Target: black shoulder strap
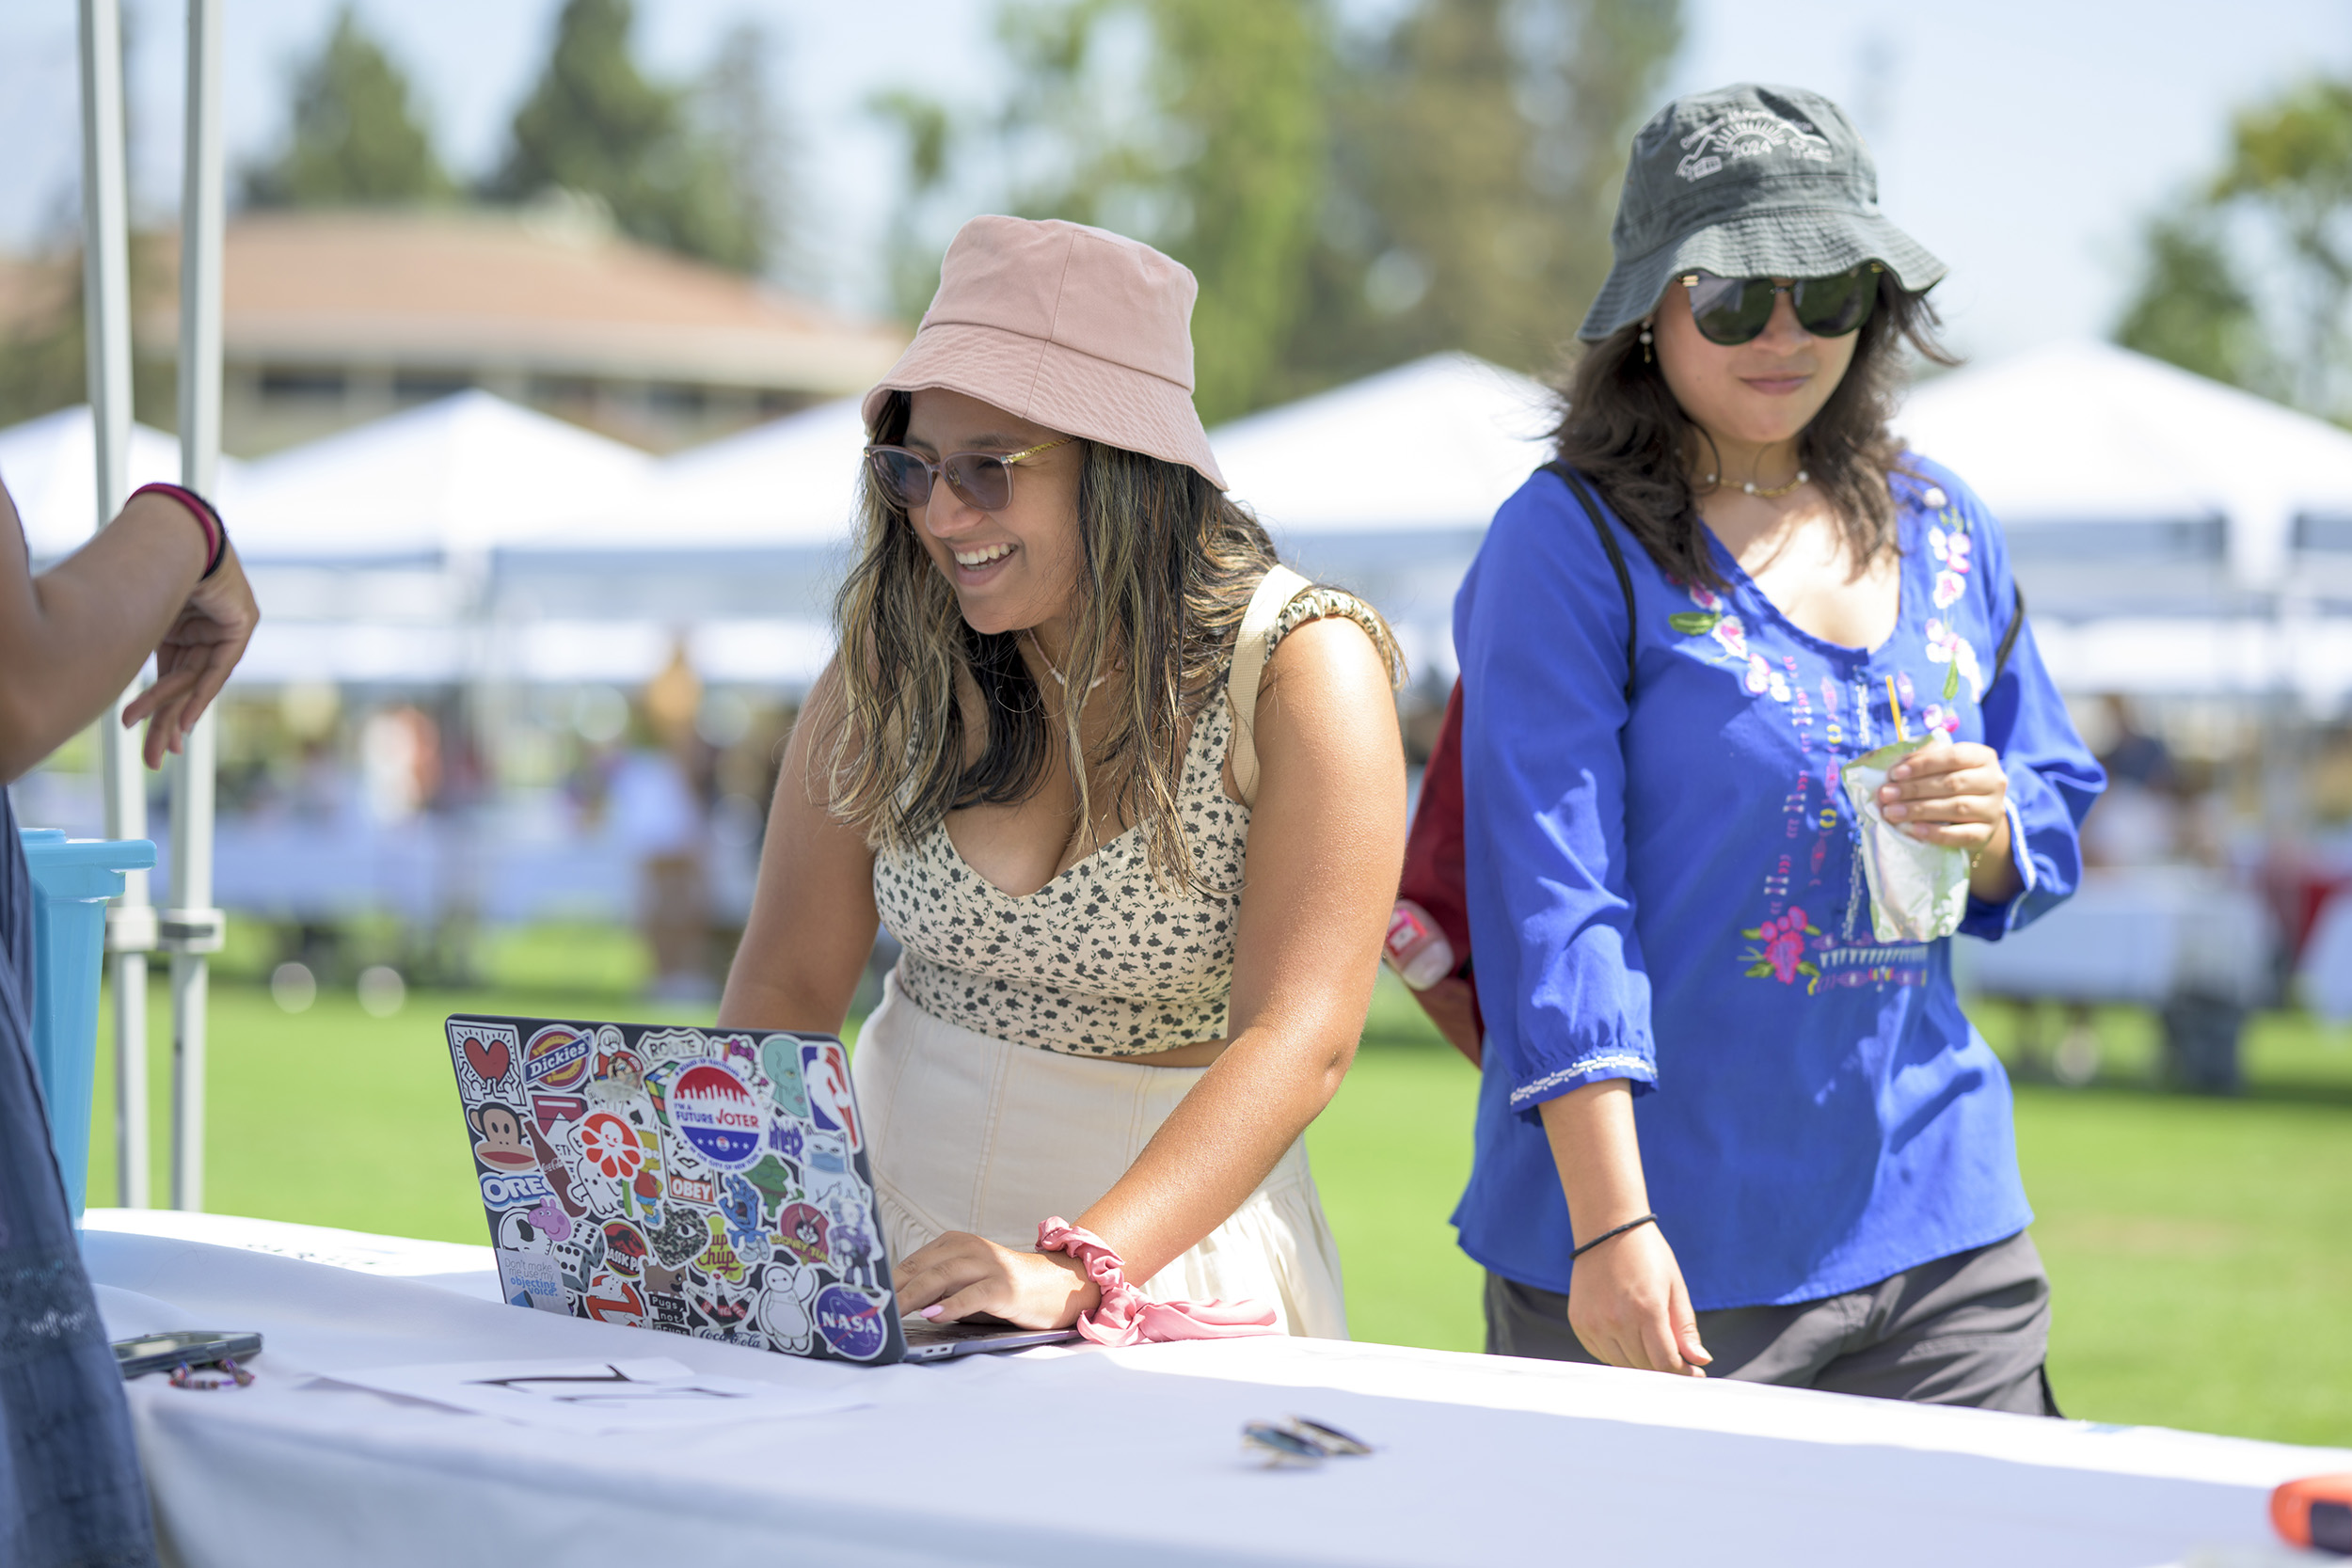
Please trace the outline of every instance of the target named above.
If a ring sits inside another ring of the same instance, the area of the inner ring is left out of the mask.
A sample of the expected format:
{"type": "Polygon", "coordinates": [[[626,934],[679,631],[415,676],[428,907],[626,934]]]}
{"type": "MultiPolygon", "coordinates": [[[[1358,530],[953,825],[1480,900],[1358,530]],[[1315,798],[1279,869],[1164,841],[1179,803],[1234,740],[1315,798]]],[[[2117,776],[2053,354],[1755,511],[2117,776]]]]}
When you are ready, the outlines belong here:
{"type": "Polygon", "coordinates": [[[1557,460],[1542,467],[1561,478],[1573,492],[1601,539],[1620,586],[1628,615],[1627,650],[1627,673],[1623,692],[1629,706],[1634,695],[1634,668],[1637,646],[1637,622],[1634,591],[1622,549],[1599,505],[1579,474],[1557,460]]]}
{"type": "Polygon", "coordinates": [[[2013,614],[1998,644],[1991,683],[1997,683],[2006,668],[2024,626],[2026,616],[2026,600],[2021,587],[2012,579],[2013,614]]]}

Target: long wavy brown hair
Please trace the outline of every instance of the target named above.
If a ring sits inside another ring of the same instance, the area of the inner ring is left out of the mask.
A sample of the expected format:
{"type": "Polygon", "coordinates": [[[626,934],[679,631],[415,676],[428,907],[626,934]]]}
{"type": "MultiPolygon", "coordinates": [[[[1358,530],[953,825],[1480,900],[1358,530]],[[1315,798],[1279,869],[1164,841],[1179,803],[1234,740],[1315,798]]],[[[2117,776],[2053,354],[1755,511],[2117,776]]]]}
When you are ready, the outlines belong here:
{"type": "MultiPolygon", "coordinates": [[[[1676,401],[1659,365],[1645,355],[1637,321],[1583,351],[1556,389],[1560,418],[1551,435],[1559,460],[1586,475],[1662,570],[1688,582],[1722,590],[1725,582],[1711,559],[1686,460],[1692,439],[1708,440],[1676,401]]],[[[1907,343],[1927,361],[1947,366],[1960,362],[1935,337],[1940,320],[1923,293],[1903,290],[1889,274],[1880,274],[1878,298],[1845,375],[1800,438],[1800,461],[1837,514],[1855,563],[1866,564],[1896,546],[1894,502],[1885,479],[1899,468],[1904,446],[1889,430],[1906,375],[1901,348],[1907,343]]]]}
{"type": "MultiPolygon", "coordinates": [[[[1064,673],[1070,691],[1089,691],[1099,676],[1116,713],[1109,732],[1089,755],[1081,747],[1081,705],[1062,704],[1059,755],[1072,760],[1081,822],[1090,839],[1100,810],[1089,776],[1098,775],[1118,817],[1139,828],[1152,875],[1165,887],[1191,892],[1196,871],[1176,800],[1189,726],[1223,690],[1222,675],[1251,595],[1278,557],[1264,527],[1194,468],[1086,439],[1076,499],[1083,570],[1064,673]]],[[[1020,802],[1040,788],[1057,752],[1044,701],[1012,634],[983,634],[972,628],[905,514],[866,474],[859,481],[860,554],[835,599],[843,714],[830,752],[830,812],[863,828],[878,852],[907,851],[955,808],[1020,802]],[[977,687],[987,733],[977,761],[965,766],[966,713],[957,695],[959,674],[977,687]]],[[[893,393],[872,436],[881,444],[903,441],[912,398],[893,393]]],[[[1392,639],[1377,639],[1393,675],[1402,667],[1392,639]]]]}

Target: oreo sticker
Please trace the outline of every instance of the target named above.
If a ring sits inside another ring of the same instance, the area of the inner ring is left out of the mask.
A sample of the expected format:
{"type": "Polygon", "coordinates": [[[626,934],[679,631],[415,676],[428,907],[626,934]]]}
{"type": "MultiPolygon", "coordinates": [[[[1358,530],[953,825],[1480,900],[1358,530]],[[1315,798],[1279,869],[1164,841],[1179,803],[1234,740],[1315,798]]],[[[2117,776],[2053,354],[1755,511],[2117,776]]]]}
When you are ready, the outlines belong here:
{"type": "Polygon", "coordinates": [[[542,1029],[532,1036],[523,1053],[525,1079],[532,1090],[564,1091],[574,1088],[585,1079],[592,1064],[593,1043],[583,1031],[557,1023],[542,1029]]]}
{"type": "Polygon", "coordinates": [[[856,1360],[869,1360],[882,1353],[887,1340],[887,1328],[882,1314],[882,1301],[872,1293],[848,1285],[831,1285],[820,1291],[816,1297],[817,1328],[828,1345],[840,1355],[856,1360]]]}
{"type": "Polygon", "coordinates": [[[766,1121],[759,1104],[734,1072],[716,1063],[702,1060],[677,1075],[667,1100],[670,1118],[688,1143],[712,1164],[723,1170],[740,1170],[756,1162],[762,1150],[766,1121]]]}

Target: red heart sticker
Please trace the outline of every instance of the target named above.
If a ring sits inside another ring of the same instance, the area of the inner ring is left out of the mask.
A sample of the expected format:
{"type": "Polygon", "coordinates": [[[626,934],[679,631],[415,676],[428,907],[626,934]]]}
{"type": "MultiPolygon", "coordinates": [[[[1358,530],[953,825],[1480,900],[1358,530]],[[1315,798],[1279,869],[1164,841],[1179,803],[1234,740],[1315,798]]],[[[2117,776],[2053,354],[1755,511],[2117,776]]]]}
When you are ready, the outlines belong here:
{"type": "Polygon", "coordinates": [[[462,1044],[469,1063],[477,1075],[486,1083],[496,1084],[507,1074],[510,1064],[509,1047],[502,1039],[486,1046],[478,1038],[469,1037],[462,1044]]]}

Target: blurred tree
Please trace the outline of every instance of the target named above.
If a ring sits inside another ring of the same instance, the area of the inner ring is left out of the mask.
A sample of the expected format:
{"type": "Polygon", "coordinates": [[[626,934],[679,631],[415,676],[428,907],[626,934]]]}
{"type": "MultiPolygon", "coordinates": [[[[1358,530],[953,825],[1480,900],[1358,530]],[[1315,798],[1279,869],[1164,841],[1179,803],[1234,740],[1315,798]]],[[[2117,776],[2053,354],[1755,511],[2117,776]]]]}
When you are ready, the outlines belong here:
{"type": "MultiPolygon", "coordinates": [[[[9,308],[8,319],[0,323],[0,428],[87,401],[83,258],[77,242],[72,248],[8,263],[0,291],[9,308]]],[[[135,352],[133,360],[133,411],[135,420],[167,431],[176,427],[176,356],[172,345],[142,345],[164,349],[162,353],[135,352]]],[[[171,236],[134,230],[128,243],[135,317],[143,307],[171,299],[177,287],[178,246],[171,236]]]]}
{"type": "Polygon", "coordinates": [[[918,312],[935,285],[937,249],[978,198],[1025,214],[1095,223],[1154,243],[1193,268],[1201,285],[1195,321],[1200,407],[1211,422],[1438,349],[1464,348],[1517,366],[1541,366],[1573,328],[1609,264],[1608,230],[1628,142],[1680,39],[1678,0],[1419,0],[1377,38],[1359,40],[1341,28],[1326,0],[1015,0],[998,12],[1013,87],[994,116],[960,118],[939,103],[900,93],[872,105],[906,133],[910,196],[894,227],[893,285],[902,309],[918,312]]]}
{"type": "Polygon", "coordinates": [[[2352,423],[2352,81],[2312,80],[2236,116],[2224,166],[2204,191],[2148,224],[2141,282],[2115,329],[2118,341],[2196,371],[2286,400],[2312,412],[2352,423]]]}
{"type": "MultiPolygon", "coordinates": [[[[508,200],[532,198],[553,187],[590,196],[605,203],[620,230],[650,243],[740,270],[757,271],[767,259],[770,209],[761,192],[740,184],[742,147],[732,149],[693,121],[680,90],[647,80],[630,54],[631,0],[567,0],[559,17],[550,56],[535,87],[515,116],[507,158],[483,188],[486,196],[508,200]]],[[[719,73],[739,98],[734,121],[741,127],[741,98],[755,98],[764,118],[764,72],[755,67],[742,73],[723,60],[719,73]]]]}
{"type": "Polygon", "coordinates": [[[1339,148],[1315,268],[1314,304],[1288,356],[1298,392],[1439,349],[1461,348],[1518,368],[1544,368],[1569,338],[1610,265],[1609,230],[1632,129],[1646,114],[1680,38],[1678,0],[1423,0],[1347,71],[1333,104],[1339,148]]]}
{"type": "Polygon", "coordinates": [[[2256,304],[2239,281],[2211,214],[2198,207],[2152,220],[2144,235],[2147,251],[2141,280],[2113,336],[2120,344],[2216,380],[2271,392],[2280,392],[2277,368],[2265,352],[2256,304]]]}
{"type": "Polygon", "coordinates": [[[698,92],[691,98],[694,123],[716,151],[716,161],[754,238],[758,262],[770,271],[789,270],[798,258],[796,236],[787,225],[796,197],[790,172],[793,138],[771,89],[779,47],[768,29],[756,20],[743,20],[726,29],[698,92]]]}
{"type": "Polygon", "coordinates": [[[246,167],[242,180],[244,201],[262,207],[399,203],[430,199],[450,194],[452,186],[412,106],[408,82],[380,46],[361,29],[352,4],[343,4],[319,54],[296,72],[292,123],[286,144],[273,159],[246,167]]]}

